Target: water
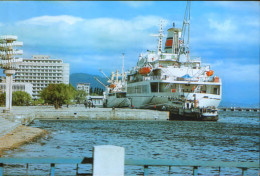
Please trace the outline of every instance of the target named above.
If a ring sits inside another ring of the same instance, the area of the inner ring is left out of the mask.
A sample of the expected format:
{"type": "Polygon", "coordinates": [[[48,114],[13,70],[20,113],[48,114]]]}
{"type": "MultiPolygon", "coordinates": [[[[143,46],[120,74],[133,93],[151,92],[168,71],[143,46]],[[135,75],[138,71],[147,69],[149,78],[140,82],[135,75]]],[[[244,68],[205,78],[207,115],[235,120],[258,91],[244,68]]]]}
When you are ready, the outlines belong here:
{"type": "MultiPolygon", "coordinates": [[[[49,131],[48,136],[14,150],[7,152],[4,157],[92,157],[92,147],[96,145],[115,145],[124,147],[127,159],[169,159],[215,161],[213,160],[241,162],[253,162],[259,160],[259,112],[219,112],[219,122],[201,122],[179,121],[102,121],[80,120],[72,121],[58,120],[50,121],[38,120],[31,126],[45,129],[49,131]]],[[[40,175],[47,175],[51,167],[45,165],[37,166],[30,165],[31,174],[40,175]]],[[[56,168],[56,173],[60,175],[68,175],[75,174],[75,166],[67,166],[61,165],[56,168]]],[[[153,167],[148,172],[153,175],[168,175],[168,167],[153,167]]],[[[175,167],[172,173],[175,175],[192,175],[192,167],[182,168],[175,167]]],[[[139,175],[143,173],[143,168],[127,166],[125,170],[126,175],[139,175]]],[[[21,173],[25,173],[24,165],[17,168],[10,166],[4,172],[14,174],[21,173]]],[[[213,175],[218,173],[216,168],[199,168],[199,173],[203,175],[213,175]]],[[[237,175],[241,174],[241,170],[236,168],[223,168],[222,173],[226,173],[232,175],[237,175]]],[[[79,171],[83,173],[91,173],[91,166],[85,166],[81,165],[79,171]]],[[[247,175],[258,175],[258,169],[249,169],[247,175]]]]}

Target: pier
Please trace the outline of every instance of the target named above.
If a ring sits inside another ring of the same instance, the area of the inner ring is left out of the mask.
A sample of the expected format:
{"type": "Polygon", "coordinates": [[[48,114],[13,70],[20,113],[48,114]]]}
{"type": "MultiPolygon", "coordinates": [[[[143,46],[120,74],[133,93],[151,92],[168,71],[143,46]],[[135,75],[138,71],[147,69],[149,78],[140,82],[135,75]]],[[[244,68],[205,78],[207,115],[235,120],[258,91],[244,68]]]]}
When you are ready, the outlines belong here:
{"type": "Polygon", "coordinates": [[[3,113],[2,108],[4,107],[0,107],[0,137],[10,132],[16,128],[21,125],[28,125],[35,120],[162,120],[164,121],[169,120],[169,112],[165,111],[148,110],[140,109],[132,109],[110,108],[86,108],[83,106],[72,106],[68,108],[66,107],[60,109],[56,109],[52,106],[14,106],[12,112],[7,113],[3,113]]]}
{"type": "MultiPolygon", "coordinates": [[[[259,169],[259,161],[255,162],[234,162],[212,161],[203,161],[189,160],[185,161],[176,159],[177,160],[165,160],[143,159],[125,159],[125,148],[111,145],[103,145],[99,146],[94,146],[92,154],[92,158],[83,157],[81,158],[0,158],[0,176],[2,176],[5,174],[4,167],[10,164],[14,164],[25,165],[24,173],[29,174],[29,165],[38,164],[48,164],[50,167],[50,175],[53,176],[55,175],[55,168],[57,165],[66,164],[75,165],[75,175],[85,175],[102,176],[111,175],[124,176],[125,166],[138,166],[143,167],[143,175],[145,176],[149,175],[149,168],[154,167],[167,167],[169,170],[168,174],[171,175],[172,173],[172,167],[190,167],[193,174],[191,174],[195,176],[199,175],[199,168],[206,167],[214,168],[218,168],[219,175],[224,174],[221,170],[222,167],[231,168],[233,167],[241,169],[240,173],[244,176],[247,175],[247,171],[250,169],[259,169]],[[79,167],[83,164],[88,164],[92,165],[92,173],[79,173],[79,167]]],[[[206,172],[201,174],[207,174],[206,172]]]]}
{"type": "Polygon", "coordinates": [[[256,112],[260,112],[260,109],[258,108],[249,108],[235,107],[220,107],[219,110],[228,111],[246,111],[251,112],[249,111],[256,112]]]}

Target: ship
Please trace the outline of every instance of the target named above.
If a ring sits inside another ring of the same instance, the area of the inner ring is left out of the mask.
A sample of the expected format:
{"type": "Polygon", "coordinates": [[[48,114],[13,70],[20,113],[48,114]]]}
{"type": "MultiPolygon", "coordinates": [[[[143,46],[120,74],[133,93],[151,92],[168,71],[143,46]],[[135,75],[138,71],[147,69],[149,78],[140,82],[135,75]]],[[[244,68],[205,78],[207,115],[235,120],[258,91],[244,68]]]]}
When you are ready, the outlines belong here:
{"type": "Polygon", "coordinates": [[[95,79],[102,84],[105,88],[104,96],[104,100],[103,107],[108,108],[126,108],[130,106],[130,102],[129,98],[126,97],[127,92],[126,89],[127,82],[126,81],[126,72],[124,72],[124,53],[122,54],[123,62],[122,67],[122,71],[121,75],[117,69],[116,72],[111,72],[111,76],[110,78],[101,70],[100,70],[102,74],[106,77],[108,81],[107,80],[108,85],[105,85],[100,81],[96,78],[95,79]]]}
{"type": "Polygon", "coordinates": [[[115,99],[109,98],[106,99],[107,105],[111,104],[114,107],[121,107],[113,103],[117,98],[115,93],[124,93],[124,97],[117,100],[125,103],[124,106],[141,109],[152,109],[166,111],[170,111],[170,120],[183,120],[206,121],[218,121],[218,107],[220,103],[222,95],[222,86],[221,79],[217,76],[214,75],[214,71],[210,67],[210,65],[203,65],[200,57],[195,57],[190,55],[189,43],[190,21],[190,2],[188,2],[186,8],[182,28],[176,28],[174,22],[172,27],[167,30],[167,37],[163,49],[163,39],[164,37],[162,23],[161,23],[159,32],[156,36],[158,37],[157,51],[151,51],[147,50],[147,53],[139,55],[139,58],[136,66],[129,70],[126,75],[123,90],[112,92],[115,99]]]}

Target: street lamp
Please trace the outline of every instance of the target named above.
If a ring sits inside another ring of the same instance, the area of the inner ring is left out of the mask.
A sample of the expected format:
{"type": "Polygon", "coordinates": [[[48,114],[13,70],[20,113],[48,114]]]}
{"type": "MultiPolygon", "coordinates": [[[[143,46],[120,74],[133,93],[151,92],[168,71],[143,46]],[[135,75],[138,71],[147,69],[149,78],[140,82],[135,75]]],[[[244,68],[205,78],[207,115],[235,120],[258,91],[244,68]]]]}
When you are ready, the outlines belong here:
{"type": "Polygon", "coordinates": [[[13,75],[15,74],[15,70],[18,68],[18,64],[22,62],[23,60],[22,58],[16,57],[14,56],[17,55],[22,55],[23,53],[23,51],[18,49],[16,49],[16,47],[23,46],[23,42],[19,42],[15,40],[17,40],[17,36],[9,35],[2,35],[4,36],[0,36],[0,68],[3,68],[4,70],[4,74],[6,74],[6,109],[4,109],[4,112],[7,113],[11,111],[12,103],[12,89],[13,75]]]}

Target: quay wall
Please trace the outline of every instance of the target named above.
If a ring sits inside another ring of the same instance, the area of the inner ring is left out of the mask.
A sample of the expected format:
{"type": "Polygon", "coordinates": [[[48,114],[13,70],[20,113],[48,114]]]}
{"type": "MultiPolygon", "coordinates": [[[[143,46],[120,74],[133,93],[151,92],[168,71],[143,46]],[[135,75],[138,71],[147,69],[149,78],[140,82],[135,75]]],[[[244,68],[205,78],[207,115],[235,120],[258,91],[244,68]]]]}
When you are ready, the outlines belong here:
{"type": "Polygon", "coordinates": [[[130,109],[114,108],[116,109],[108,108],[86,108],[83,106],[70,106],[69,108],[65,107],[60,109],[56,109],[52,106],[30,106],[24,107],[26,106],[21,107],[15,106],[17,107],[13,107],[12,112],[8,114],[3,113],[0,107],[1,114],[0,112],[0,118],[3,117],[12,121],[19,122],[20,120],[21,124],[27,125],[35,119],[57,120],[58,119],[75,119],[98,120],[169,120],[169,112],[165,111],[161,111],[142,109],[130,109]]]}
{"type": "Polygon", "coordinates": [[[76,109],[68,110],[53,110],[49,111],[39,112],[35,115],[35,119],[46,119],[44,120],[51,119],[78,119],[97,120],[168,120],[169,118],[169,112],[161,111],[146,110],[134,109],[123,109],[101,108],[92,108],[94,109],[74,108],[76,109]]]}

